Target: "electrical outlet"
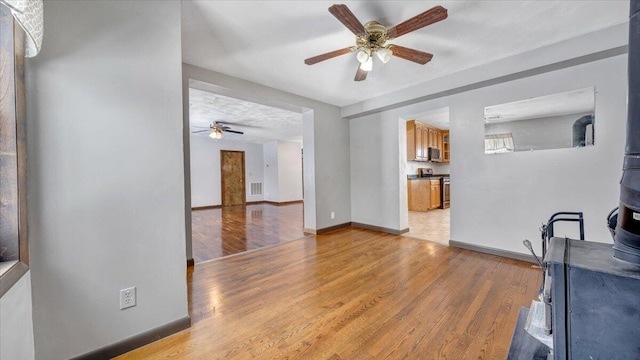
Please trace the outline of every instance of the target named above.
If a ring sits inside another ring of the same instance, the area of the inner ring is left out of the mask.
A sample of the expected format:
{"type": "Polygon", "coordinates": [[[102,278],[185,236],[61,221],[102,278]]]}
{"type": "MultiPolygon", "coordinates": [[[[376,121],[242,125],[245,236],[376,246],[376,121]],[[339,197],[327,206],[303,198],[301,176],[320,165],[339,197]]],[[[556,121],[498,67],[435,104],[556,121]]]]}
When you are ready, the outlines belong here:
{"type": "Polygon", "coordinates": [[[335,212],[331,211],[333,212],[330,213],[331,219],[335,219],[335,212]]]}
{"type": "Polygon", "coordinates": [[[136,287],[131,287],[124,289],[120,290],[120,310],[135,306],[136,304],[136,287]]]}

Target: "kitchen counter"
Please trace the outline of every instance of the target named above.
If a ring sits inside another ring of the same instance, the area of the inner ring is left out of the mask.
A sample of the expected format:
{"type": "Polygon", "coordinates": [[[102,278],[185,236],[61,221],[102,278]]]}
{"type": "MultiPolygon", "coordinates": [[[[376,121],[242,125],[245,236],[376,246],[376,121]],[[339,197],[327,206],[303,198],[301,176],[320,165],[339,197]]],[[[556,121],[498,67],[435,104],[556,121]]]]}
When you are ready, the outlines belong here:
{"type": "Polygon", "coordinates": [[[434,174],[427,177],[418,177],[417,173],[413,175],[407,175],[407,179],[410,180],[423,180],[438,179],[444,177],[450,177],[450,175],[448,174],[434,174]]]}

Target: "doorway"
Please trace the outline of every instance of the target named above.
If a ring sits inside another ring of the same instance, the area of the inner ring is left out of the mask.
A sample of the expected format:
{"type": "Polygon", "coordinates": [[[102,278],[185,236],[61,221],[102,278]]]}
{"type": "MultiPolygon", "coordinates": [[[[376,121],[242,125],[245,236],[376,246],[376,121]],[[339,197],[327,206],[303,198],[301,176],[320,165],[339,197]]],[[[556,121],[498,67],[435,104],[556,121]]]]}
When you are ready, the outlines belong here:
{"type": "Polygon", "coordinates": [[[245,155],[244,151],[237,151],[221,150],[220,153],[221,179],[221,194],[222,206],[244,205],[246,204],[245,183],[245,155]]]}
{"type": "Polygon", "coordinates": [[[407,216],[409,231],[405,236],[438,243],[448,245],[450,238],[450,139],[449,108],[445,107],[421,113],[412,114],[401,118],[402,123],[406,122],[406,145],[407,157],[404,165],[407,178],[407,210],[407,216]]]}

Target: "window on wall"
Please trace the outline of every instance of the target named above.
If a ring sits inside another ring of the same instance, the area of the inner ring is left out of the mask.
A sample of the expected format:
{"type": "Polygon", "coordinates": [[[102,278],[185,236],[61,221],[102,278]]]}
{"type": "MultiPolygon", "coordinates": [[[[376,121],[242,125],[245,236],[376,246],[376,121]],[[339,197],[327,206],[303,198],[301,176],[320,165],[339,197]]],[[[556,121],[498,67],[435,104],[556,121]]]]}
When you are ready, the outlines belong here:
{"type": "Polygon", "coordinates": [[[485,154],[489,154],[509,152],[514,152],[514,144],[513,137],[511,133],[502,133],[504,134],[499,134],[485,135],[485,154]]]}
{"type": "Polygon", "coordinates": [[[24,33],[16,23],[9,9],[0,3],[0,95],[0,163],[0,297],[26,271],[28,262],[26,191],[26,143],[24,89],[24,33]]]}

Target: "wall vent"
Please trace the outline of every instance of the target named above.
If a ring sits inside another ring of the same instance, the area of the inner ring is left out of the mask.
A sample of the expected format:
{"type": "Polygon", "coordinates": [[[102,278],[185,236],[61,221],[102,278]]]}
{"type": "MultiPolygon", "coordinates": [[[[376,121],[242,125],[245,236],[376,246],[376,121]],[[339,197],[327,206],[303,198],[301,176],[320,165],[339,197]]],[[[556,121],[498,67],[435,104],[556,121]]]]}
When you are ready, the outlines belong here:
{"type": "Polygon", "coordinates": [[[263,193],[262,187],[263,188],[262,183],[252,183],[250,184],[251,190],[251,196],[260,195],[264,194],[263,193]]]}

